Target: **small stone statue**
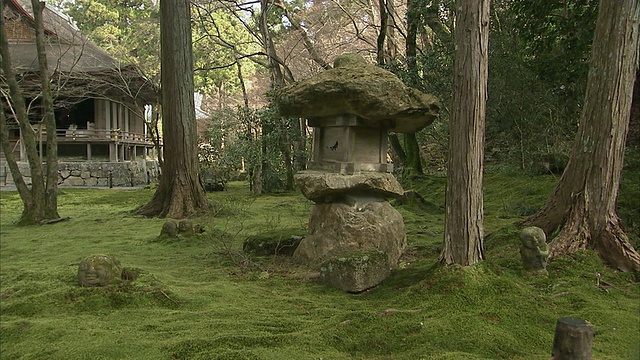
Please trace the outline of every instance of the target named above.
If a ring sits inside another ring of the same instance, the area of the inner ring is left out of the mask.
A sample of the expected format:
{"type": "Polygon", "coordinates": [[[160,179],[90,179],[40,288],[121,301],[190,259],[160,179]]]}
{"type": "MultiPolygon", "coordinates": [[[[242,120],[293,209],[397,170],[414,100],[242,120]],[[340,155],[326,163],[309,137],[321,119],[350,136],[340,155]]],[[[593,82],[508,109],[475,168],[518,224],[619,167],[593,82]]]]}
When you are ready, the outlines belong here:
{"type": "Polygon", "coordinates": [[[188,236],[193,234],[194,232],[194,225],[191,221],[186,219],[183,219],[178,222],[178,231],[184,236],[188,236]]]}
{"type": "Polygon", "coordinates": [[[78,279],[79,285],[87,287],[103,286],[114,283],[121,279],[122,272],[122,268],[119,261],[115,257],[107,255],[98,254],[88,256],[81,261],[78,270],[78,279]]]}
{"type": "Polygon", "coordinates": [[[174,221],[168,220],[163,224],[161,231],[161,236],[164,235],[171,238],[177,237],[178,233],[178,226],[174,221]]]}
{"type": "Polygon", "coordinates": [[[521,243],[520,252],[523,266],[525,271],[538,275],[545,275],[548,273],[546,269],[548,258],[548,248],[546,242],[546,235],[542,229],[534,226],[523,229],[520,234],[521,243]]]}

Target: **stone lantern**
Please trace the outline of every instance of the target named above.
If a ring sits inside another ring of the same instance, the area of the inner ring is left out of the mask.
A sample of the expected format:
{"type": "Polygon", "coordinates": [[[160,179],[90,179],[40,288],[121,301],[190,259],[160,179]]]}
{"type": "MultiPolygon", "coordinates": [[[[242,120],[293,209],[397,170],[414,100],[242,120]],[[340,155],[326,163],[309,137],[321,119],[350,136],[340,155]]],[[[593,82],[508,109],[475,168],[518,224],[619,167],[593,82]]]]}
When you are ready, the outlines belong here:
{"type": "Polygon", "coordinates": [[[371,171],[387,173],[391,173],[394,165],[387,163],[387,139],[388,125],[382,121],[377,124],[368,124],[361,118],[353,114],[345,114],[318,118],[308,118],[308,125],[313,128],[313,151],[311,159],[307,165],[307,169],[324,171],[346,175],[351,175],[366,171],[371,171]]]}
{"type": "Polygon", "coordinates": [[[387,137],[389,131],[405,133],[416,132],[435,121],[440,107],[434,97],[405,86],[394,74],[376,66],[367,64],[360,55],[346,54],[335,59],[334,68],[284,88],[277,95],[276,101],[281,115],[307,118],[309,126],[313,128],[313,151],[306,170],[295,175],[295,180],[305,197],[315,202],[309,221],[309,235],[302,240],[294,255],[296,261],[320,267],[322,278],[326,283],[349,292],[359,292],[377,285],[396,267],[406,245],[406,234],[402,217],[386,200],[404,194],[402,187],[391,173],[394,166],[387,162],[387,137]]]}

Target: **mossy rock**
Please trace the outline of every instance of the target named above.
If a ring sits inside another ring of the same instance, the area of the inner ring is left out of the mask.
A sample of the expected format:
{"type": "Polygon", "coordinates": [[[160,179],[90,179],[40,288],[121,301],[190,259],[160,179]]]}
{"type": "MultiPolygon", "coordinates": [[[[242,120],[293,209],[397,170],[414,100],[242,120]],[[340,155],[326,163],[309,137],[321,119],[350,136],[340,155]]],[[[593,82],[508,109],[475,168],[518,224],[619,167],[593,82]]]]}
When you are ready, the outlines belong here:
{"type": "Polygon", "coordinates": [[[371,251],[373,252],[343,254],[345,255],[331,257],[320,266],[321,280],[324,284],[352,293],[358,293],[374,287],[379,284],[391,274],[391,267],[388,263],[388,259],[387,255],[379,251],[371,251]]]}
{"type": "Polygon", "coordinates": [[[119,261],[113,256],[101,254],[96,254],[85,257],[80,264],[78,270],[78,282],[80,286],[90,287],[103,286],[115,283],[120,281],[122,277],[122,267],[119,261]]]}
{"type": "Polygon", "coordinates": [[[243,244],[243,252],[256,256],[285,255],[292,255],[298,246],[303,237],[284,232],[272,232],[270,233],[265,233],[252,236],[246,239],[243,244]]]}
{"type": "Polygon", "coordinates": [[[312,77],[297,82],[278,91],[275,98],[280,115],[317,118],[347,114],[354,114],[370,125],[386,122],[392,132],[415,133],[433,122],[438,115],[441,106],[435,97],[406,86],[395,74],[372,64],[368,64],[361,56],[354,54],[343,54],[335,60],[333,69],[324,71],[312,77]]]}

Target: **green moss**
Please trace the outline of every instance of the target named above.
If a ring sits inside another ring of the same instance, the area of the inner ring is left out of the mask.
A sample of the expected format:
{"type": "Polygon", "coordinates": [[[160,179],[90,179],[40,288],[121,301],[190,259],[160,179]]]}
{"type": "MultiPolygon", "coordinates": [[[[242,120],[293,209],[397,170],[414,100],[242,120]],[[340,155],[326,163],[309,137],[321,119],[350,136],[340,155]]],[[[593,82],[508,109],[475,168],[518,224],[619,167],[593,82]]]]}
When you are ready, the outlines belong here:
{"type": "MultiPolygon", "coordinates": [[[[241,252],[245,238],[285,228],[304,233],[312,204],[298,193],[251,197],[246,183],[229,183],[226,191],[207,194],[213,203],[227,205],[227,210],[193,219],[207,228],[206,234],[173,242],[154,242],[165,220],[131,216],[129,212],[149,200],[154,192],[149,189],[130,190],[66,189],[59,199],[61,216],[71,216],[71,221],[44,226],[18,227],[13,224],[21,213],[20,200],[15,192],[0,192],[0,348],[1,358],[50,359],[422,359],[548,359],[557,317],[576,317],[591,321],[597,331],[592,355],[598,359],[632,359],[640,352],[637,336],[640,329],[640,285],[632,274],[620,273],[604,266],[596,254],[588,251],[550,261],[547,277],[523,276],[518,252],[519,240],[515,222],[523,218],[516,205],[542,206],[556,183],[552,177],[494,173],[487,175],[485,186],[486,230],[485,261],[471,268],[442,268],[437,266],[444,226],[444,177],[428,177],[412,186],[428,201],[428,207],[415,204],[398,207],[406,222],[409,247],[399,268],[376,288],[354,295],[316,283],[307,270],[285,256],[251,257],[241,252]],[[110,253],[120,260],[124,273],[136,278],[96,289],[77,286],[77,267],[84,255],[110,253]]],[[[621,188],[621,204],[630,206],[640,197],[632,183],[621,188]]]]}

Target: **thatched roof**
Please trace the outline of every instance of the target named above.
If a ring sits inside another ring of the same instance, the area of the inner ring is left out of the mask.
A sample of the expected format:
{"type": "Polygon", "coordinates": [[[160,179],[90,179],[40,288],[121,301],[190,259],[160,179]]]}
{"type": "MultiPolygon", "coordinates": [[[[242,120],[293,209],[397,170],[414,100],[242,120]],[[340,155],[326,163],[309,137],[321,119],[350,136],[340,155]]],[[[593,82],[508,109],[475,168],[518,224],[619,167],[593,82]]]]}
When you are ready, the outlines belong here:
{"type": "MultiPolygon", "coordinates": [[[[71,22],[67,16],[47,5],[43,11],[43,19],[45,30],[49,40],[46,48],[48,67],[51,74],[64,74],[68,77],[72,77],[76,85],[80,85],[82,78],[87,82],[96,81],[99,76],[102,89],[105,81],[122,81],[124,73],[126,84],[112,84],[117,87],[136,85],[138,89],[134,92],[149,101],[153,101],[155,94],[154,87],[142,77],[135,66],[121,63],[83,35],[71,22]]],[[[12,65],[17,76],[27,77],[39,71],[35,41],[24,37],[9,39],[9,43],[12,65]]],[[[4,6],[12,10],[14,14],[4,16],[18,16],[20,21],[33,31],[34,27],[33,11],[30,0],[3,0],[4,6]]]]}
{"type": "MultiPolygon", "coordinates": [[[[59,43],[57,44],[51,44],[46,48],[48,66],[51,73],[58,72],[71,73],[69,72],[82,73],[80,72],[89,73],[115,69],[120,68],[121,64],[104,52],[92,50],[92,43],[87,43],[83,45],[72,45],[59,43]]],[[[36,50],[34,44],[19,43],[17,44],[10,44],[11,49],[12,63],[14,70],[17,74],[28,72],[35,72],[39,71],[36,50]]]]}

